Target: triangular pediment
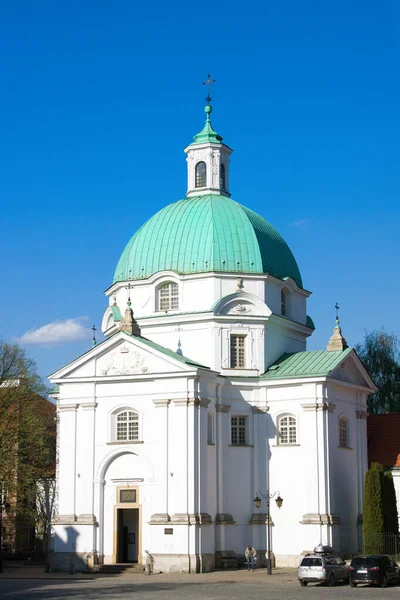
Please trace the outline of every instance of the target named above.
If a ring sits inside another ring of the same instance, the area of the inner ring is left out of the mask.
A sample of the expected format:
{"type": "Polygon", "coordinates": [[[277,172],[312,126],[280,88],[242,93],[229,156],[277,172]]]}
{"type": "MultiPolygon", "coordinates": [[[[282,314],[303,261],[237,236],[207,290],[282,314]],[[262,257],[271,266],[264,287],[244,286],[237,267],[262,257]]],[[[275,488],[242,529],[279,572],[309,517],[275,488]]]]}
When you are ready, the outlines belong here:
{"type": "Polygon", "coordinates": [[[332,371],[329,375],[331,378],[356,385],[361,387],[370,388],[375,388],[374,384],[365,368],[359,359],[353,349],[332,371]]]}
{"type": "Polygon", "coordinates": [[[205,368],[177,354],[170,350],[143,338],[131,336],[123,332],[119,332],[80,357],[57,371],[50,376],[50,381],[56,381],[60,379],[91,378],[98,378],[121,376],[142,376],[166,373],[181,373],[187,371],[192,371],[197,368],[205,368]]]}

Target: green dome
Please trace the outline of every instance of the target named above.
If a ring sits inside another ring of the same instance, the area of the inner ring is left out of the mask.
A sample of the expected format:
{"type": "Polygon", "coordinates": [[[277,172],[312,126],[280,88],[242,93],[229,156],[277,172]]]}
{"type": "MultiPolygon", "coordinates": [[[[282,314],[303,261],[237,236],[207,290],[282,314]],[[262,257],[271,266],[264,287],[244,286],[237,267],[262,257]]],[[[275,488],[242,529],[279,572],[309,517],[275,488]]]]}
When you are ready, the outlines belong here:
{"type": "Polygon", "coordinates": [[[130,240],[120,258],[114,276],[114,283],[121,281],[144,279],[158,272],[168,270],[183,274],[210,272],[267,273],[281,279],[291,277],[302,288],[302,279],[295,259],[287,244],[274,228],[259,215],[229,198],[218,194],[200,195],[178,201],[163,208],[145,223],[130,240]]]}

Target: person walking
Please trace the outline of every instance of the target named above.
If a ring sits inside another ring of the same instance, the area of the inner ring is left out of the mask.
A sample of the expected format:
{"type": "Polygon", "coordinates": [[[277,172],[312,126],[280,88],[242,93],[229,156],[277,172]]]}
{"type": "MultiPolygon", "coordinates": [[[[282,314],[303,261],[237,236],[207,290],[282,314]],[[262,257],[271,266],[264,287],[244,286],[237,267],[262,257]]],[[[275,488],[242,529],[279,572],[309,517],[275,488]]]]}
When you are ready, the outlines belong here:
{"type": "Polygon", "coordinates": [[[257,554],[255,548],[251,546],[247,546],[245,552],[245,559],[246,557],[248,571],[250,571],[250,568],[253,572],[254,571],[255,561],[257,557],[257,554]]]}

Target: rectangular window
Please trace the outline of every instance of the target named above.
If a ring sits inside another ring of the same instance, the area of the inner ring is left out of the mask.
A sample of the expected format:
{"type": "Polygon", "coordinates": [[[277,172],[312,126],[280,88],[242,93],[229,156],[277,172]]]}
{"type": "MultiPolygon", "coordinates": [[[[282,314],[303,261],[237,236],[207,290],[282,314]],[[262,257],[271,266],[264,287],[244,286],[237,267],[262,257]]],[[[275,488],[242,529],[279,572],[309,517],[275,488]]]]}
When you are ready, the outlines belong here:
{"type": "Polygon", "coordinates": [[[231,417],[231,445],[246,445],[247,441],[247,417],[231,417]]]}
{"type": "Polygon", "coordinates": [[[230,368],[246,368],[246,335],[230,335],[230,368]]]}
{"type": "Polygon", "coordinates": [[[119,491],[119,502],[122,503],[136,503],[137,501],[136,489],[124,489],[119,491]]]}

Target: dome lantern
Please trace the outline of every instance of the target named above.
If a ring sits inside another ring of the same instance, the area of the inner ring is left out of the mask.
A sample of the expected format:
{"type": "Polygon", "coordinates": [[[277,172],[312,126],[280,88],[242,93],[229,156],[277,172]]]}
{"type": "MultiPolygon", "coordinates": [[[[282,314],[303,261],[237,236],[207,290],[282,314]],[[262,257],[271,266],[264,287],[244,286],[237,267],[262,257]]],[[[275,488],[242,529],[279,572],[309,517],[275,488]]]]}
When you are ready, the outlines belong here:
{"type": "Polygon", "coordinates": [[[194,141],[188,146],[184,150],[187,155],[188,171],[188,186],[187,197],[196,196],[207,195],[211,193],[217,193],[229,197],[229,157],[232,151],[229,147],[222,143],[222,137],[213,129],[210,116],[212,111],[212,106],[208,103],[205,107],[206,119],[204,127],[201,132],[194,136],[194,141]]]}

